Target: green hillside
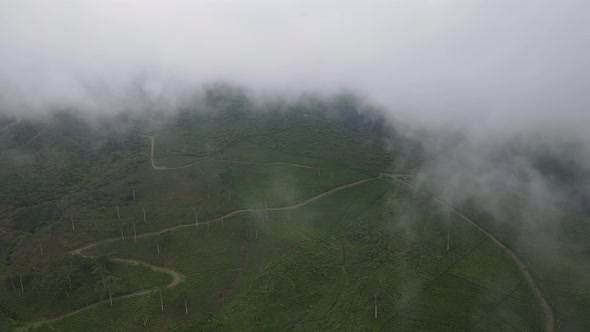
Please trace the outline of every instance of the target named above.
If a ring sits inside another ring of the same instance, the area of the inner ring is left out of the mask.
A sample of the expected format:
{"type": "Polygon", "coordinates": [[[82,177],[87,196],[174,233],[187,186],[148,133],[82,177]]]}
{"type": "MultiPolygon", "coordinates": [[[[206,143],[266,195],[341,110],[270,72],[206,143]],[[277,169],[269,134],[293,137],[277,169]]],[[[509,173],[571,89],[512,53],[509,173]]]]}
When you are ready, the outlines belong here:
{"type": "MultiPolygon", "coordinates": [[[[568,274],[567,265],[534,257],[534,246],[519,245],[516,226],[498,226],[492,217],[468,205],[456,211],[435,197],[412,187],[412,157],[382,141],[379,136],[303,109],[259,111],[240,98],[214,99],[212,110],[185,110],[171,117],[150,114],[89,122],[71,113],[59,113],[44,120],[16,120],[0,132],[0,244],[3,258],[0,264],[0,330],[76,331],[183,330],[267,330],[508,331],[543,330],[548,322],[571,331],[590,329],[590,279],[568,274]]],[[[588,222],[574,215],[571,222],[563,224],[561,244],[578,253],[587,249],[583,234],[589,234],[588,222]]],[[[518,211],[523,203],[515,199],[506,203],[507,211],[518,211]]]]}

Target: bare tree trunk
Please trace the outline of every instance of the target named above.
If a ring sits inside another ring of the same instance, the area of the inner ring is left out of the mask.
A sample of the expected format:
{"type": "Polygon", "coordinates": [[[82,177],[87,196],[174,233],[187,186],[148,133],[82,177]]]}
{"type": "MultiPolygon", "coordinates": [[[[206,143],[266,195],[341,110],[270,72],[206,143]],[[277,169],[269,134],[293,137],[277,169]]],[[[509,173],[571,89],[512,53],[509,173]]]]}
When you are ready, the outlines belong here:
{"type": "Polygon", "coordinates": [[[224,226],[224,218],[221,219],[222,229],[224,226]]]}
{"type": "Polygon", "coordinates": [[[68,288],[64,288],[67,298],[69,298],[69,293],[67,289],[68,288]]]}
{"type": "Polygon", "coordinates": [[[144,224],[146,221],[146,214],[145,207],[143,207],[143,214],[144,224]]]}
{"type": "Polygon", "coordinates": [[[44,255],[43,248],[41,243],[39,243],[41,255],[44,255]]]}
{"type": "Polygon", "coordinates": [[[120,220],[120,214],[118,206],[116,206],[116,209],[118,220],[120,220]]]}
{"type": "Polygon", "coordinates": [[[199,224],[198,221],[198,214],[196,210],[196,209],[193,208],[195,215],[195,224],[197,228],[199,224]]]}
{"type": "Polygon", "coordinates": [[[188,308],[186,299],[186,297],[184,301],[185,307],[185,313],[188,314],[188,308]]]}
{"type": "Polygon", "coordinates": [[[134,240],[135,244],[137,242],[136,227],[135,223],[133,223],[134,236],[134,240]]]}
{"type": "Polygon", "coordinates": [[[24,287],[22,279],[22,276],[19,276],[21,289],[21,292],[24,293],[24,287]]]}
{"type": "Polygon", "coordinates": [[[75,227],[72,215],[70,215],[71,222],[72,230],[75,230],[75,227]]]}
{"type": "Polygon", "coordinates": [[[377,303],[377,299],[375,294],[374,299],[374,316],[376,320],[378,317],[377,303]]]}
{"type": "Polygon", "coordinates": [[[109,282],[109,288],[108,286],[109,293],[110,305],[112,308],[113,304],[112,295],[110,284],[109,282]]]}
{"type": "Polygon", "coordinates": [[[133,189],[132,187],[132,193],[134,202],[136,200],[135,191],[134,187],[133,189]]]}
{"type": "Polygon", "coordinates": [[[164,311],[163,302],[163,300],[161,292],[159,292],[160,297],[161,309],[162,313],[164,311]]]}
{"type": "Polygon", "coordinates": [[[157,245],[157,250],[158,256],[160,254],[160,250],[159,243],[160,242],[156,241],[157,245]]]}
{"type": "Polygon", "coordinates": [[[144,327],[147,327],[147,318],[144,318],[143,321],[144,327]]]}
{"type": "Polygon", "coordinates": [[[13,290],[16,294],[16,289],[15,284],[13,279],[11,278],[13,290]]]}
{"type": "Polygon", "coordinates": [[[123,231],[122,226],[120,226],[121,236],[122,240],[125,240],[123,231]]]}

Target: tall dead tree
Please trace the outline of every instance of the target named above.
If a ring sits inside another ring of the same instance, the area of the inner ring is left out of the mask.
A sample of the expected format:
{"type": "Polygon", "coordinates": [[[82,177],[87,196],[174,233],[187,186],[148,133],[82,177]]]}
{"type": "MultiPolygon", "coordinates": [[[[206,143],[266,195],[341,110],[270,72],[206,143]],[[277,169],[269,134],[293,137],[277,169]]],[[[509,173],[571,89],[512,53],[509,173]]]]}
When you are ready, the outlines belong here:
{"type": "Polygon", "coordinates": [[[378,317],[377,300],[377,296],[375,293],[374,298],[374,318],[377,319],[378,317]]]}
{"type": "Polygon", "coordinates": [[[136,199],[135,193],[135,189],[133,186],[132,190],[132,194],[134,202],[136,199]]]}
{"type": "Polygon", "coordinates": [[[198,219],[198,214],[197,210],[193,208],[195,216],[195,224],[197,228],[199,226],[198,219]]]}
{"type": "Polygon", "coordinates": [[[146,214],[145,207],[143,207],[143,214],[144,224],[146,221],[146,214]]]}
{"type": "Polygon", "coordinates": [[[72,230],[75,230],[75,227],[73,218],[71,214],[70,215],[72,230]]]}
{"type": "Polygon", "coordinates": [[[118,219],[119,221],[120,219],[120,214],[118,206],[116,206],[116,211],[118,219]]]}
{"type": "Polygon", "coordinates": [[[110,305],[112,308],[113,304],[112,293],[111,289],[110,280],[109,281],[108,287],[109,295],[110,305]]]}
{"type": "Polygon", "coordinates": [[[188,314],[188,310],[187,301],[185,297],[184,301],[185,307],[185,313],[188,314]]]}
{"type": "Polygon", "coordinates": [[[134,241],[136,244],[137,240],[136,227],[135,222],[134,221],[133,225],[134,237],[134,241]]]}
{"type": "Polygon", "coordinates": [[[164,309],[163,304],[163,300],[161,290],[159,293],[160,297],[161,310],[163,313],[164,309]]]}

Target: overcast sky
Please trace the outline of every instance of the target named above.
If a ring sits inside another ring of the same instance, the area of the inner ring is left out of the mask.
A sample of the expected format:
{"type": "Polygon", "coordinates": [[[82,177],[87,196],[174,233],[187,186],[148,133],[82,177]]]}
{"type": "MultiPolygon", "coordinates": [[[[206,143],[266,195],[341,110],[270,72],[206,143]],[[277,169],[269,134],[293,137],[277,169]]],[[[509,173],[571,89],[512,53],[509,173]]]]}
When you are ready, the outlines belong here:
{"type": "Polygon", "coordinates": [[[583,134],[590,117],[590,1],[546,0],[516,1],[452,1],[317,1],[123,1],[51,1],[5,0],[0,2],[0,111],[42,109],[51,104],[70,103],[93,104],[100,111],[108,111],[108,106],[87,91],[100,86],[112,94],[124,94],[129,85],[140,77],[149,77],[149,89],[171,93],[189,85],[218,80],[234,81],[254,89],[286,91],[356,89],[397,113],[426,123],[469,122],[473,120],[492,130],[519,130],[522,126],[572,130],[583,134]]]}

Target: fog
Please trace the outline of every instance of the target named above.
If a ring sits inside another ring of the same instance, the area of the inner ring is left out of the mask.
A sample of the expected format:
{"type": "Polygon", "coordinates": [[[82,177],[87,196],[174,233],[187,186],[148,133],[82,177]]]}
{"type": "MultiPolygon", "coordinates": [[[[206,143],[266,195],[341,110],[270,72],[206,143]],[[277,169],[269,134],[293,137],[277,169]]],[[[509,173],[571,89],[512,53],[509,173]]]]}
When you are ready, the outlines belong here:
{"type": "MultiPolygon", "coordinates": [[[[580,224],[589,225],[590,207],[590,108],[590,2],[586,0],[537,0],[531,1],[489,0],[385,0],[381,1],[293,0],[278,1],[203,0],[197,1],[103,0],[53,1],[9,0],[0,2],[0,115],[40,118],[55,110],[69,109],[89,118],[110,116],[128,110],[139,112],[157,110],[171,113],[195,99],[205,85],[221,81],[241,86],[258,99],[279,96],[278,100],[288,100],[309,93],[323,96],[351,90],[369,104],[384,111],[397,136],[417,142],[419,157],[399,155],[395,171],[411,173],[412,187],[439,197],[445,211],[470,209],[472,203],[496,220],[485,225],[509,243],[520,257],[525,258],[535,272],[545,269],[562,273],[583,286],[574,290],[589,298],[586,281],[589,274],[587,234],[575,236],[580,224]],[[560,227],[575,219],[577,223],[566,235],[560,227]]],[[[415,219],[411,214],[396,221],[412,239],[415,219]]],[[[390,153],[400,154],[395,143],[390,153]]],[[[32,162],[19,156],[23,165],[32,162]]],[[[294,190],[280,197],[296,195],[294,190]]]]}
{"type": "Polygon", "coordinates": [[[4,1],[0,5],[0,114],[40,114],[56,108],[76,108],[92,114],[107,114],[145,106],[145,98],[162,109],[174,109],[205,83],[227,81],[242,85],[256,93],[295,96],[308,91],[328,93],[345,89],[356,91],[386,111],[400,133],[423,141],[424,127],[432,134],[423,142],[429,161],[422,170],[425,179],[433,175],[462,182],[464,176],[486,175],[493,183],[500,179],[522,179],[522,171],[530,175],[520,189],[552,191],[550,182],[535,186],[528,180],[545,177],[528,161],[512,156],[503,160],[500,167],[490,161],[514,142],[525,151],[548,151],[559,154],[563,143],[578,146],[571,154],[582,169],[589,169],[587,145],[590,98],[590,28],[590,4],[586,1],[279,1],[175,1],[4,1]],[[461,137],[458,144],[449,144],[448,137],[461,137]]]}

